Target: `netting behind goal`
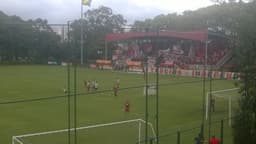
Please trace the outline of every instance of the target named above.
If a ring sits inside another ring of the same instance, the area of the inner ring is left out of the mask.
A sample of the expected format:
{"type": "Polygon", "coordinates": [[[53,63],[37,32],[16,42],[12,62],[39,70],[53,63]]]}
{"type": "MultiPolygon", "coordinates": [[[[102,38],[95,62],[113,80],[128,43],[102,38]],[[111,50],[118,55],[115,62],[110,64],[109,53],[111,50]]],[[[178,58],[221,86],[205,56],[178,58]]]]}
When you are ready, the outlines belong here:
{"type": "MultiPolygon", "coordinates": [[[[234,114],[233,115],[234,110],[237,106],[237,101],[239,97],[239,88],[233,88],[231,89],[227,89],[215,91],[209,92],[207,93],[206,98],[206,119],[207,120],[209,116],[210,106],[211,108],[211,112],[213,115],[217,115],[221,118],[231,118],[234,114]],[[213,100],[214,106],[212,106],[211,101],[212,98],[213,100]]],[[[231,122],[230,120],[230,124],[231,126],[231,122]]]]}
{"type": "MultiPolygon", "coordinates": [[[[98,144],[111,144],[115,143],[126,144],[140,144],[145,139],[144,135],[144,131],[146,124],[144,120],[140,119],[136,119],[132,120],[122,121],[103,124],[94,125],[82,127],[77,128],[76,132],[77,134],[77,144],[83,143],[98,144]]],[[[65,130],[59,130],[30,134],[16,136],[13,136],[12,140],[12,144],[68,144],[68,129],[63,129],[65,130]]],[[[148,122],[148,133],[149,137],[155,137],[155,133],[152,124],[148,122]]],[[[70,139],[73,143],[74,139],[74,129],[70,130],[71,135],[70,139]]]]}

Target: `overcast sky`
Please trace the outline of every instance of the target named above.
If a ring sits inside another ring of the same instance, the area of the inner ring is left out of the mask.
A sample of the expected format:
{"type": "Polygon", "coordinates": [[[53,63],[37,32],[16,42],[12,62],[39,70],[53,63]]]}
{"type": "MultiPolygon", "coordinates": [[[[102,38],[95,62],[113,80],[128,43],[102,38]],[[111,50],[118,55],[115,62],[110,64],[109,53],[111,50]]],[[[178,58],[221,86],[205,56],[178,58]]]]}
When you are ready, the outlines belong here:
{"type": "MultiPolygon", "coordinates": [[[[186,10],[194,10],[199,8],[208,6],[213,4],[208,0],[92,0],[91,7],[84,6],[84,11],[91,9],[97,8],[103,5],[111,8],[115,14],[122,14],[126,20],[127,19],[130,24],[135,20],[143,20],[146,18],[152,18],[157,15],[161,14],[174,13],[174,12],[181,13],[186,10]]],[[[69,20],[77,19],[80,18],[80,8],[81,0],[0,0],[0,10],[9,15],[16,15],[21,17],[26,20],[31,19],[40,18],[47,19],[49,23],[65,23],[69,20]]]]}

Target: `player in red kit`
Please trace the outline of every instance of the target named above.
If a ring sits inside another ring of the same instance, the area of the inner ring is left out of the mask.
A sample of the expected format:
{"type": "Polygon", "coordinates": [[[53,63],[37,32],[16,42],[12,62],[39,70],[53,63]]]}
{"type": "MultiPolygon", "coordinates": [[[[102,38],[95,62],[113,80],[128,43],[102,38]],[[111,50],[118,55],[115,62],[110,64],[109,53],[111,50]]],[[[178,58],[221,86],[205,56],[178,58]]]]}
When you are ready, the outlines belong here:
{"type": "Polygon", "coordinates": [[[126,101],[125,106],[125,112],[129,112],[130,110],[130,105],[129,101],[126,101]]]}
{"type": "Polygon", "coordinates": [[[209,144],[220,144],[220,140],[214,136],[212,136],[211,140],[210,138],[209,144]]]}

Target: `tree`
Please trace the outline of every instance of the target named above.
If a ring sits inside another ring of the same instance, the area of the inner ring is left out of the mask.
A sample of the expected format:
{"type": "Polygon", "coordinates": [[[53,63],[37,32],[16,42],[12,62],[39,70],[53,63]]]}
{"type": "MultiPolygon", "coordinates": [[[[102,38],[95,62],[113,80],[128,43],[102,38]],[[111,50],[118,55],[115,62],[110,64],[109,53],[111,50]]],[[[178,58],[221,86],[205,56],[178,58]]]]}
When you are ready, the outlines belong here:
{"type": "Polygon", "coordinates": [[[55,34],[45,20],[40,19],[32,20],[25,21],[17,16],[9,16],[0,11],[0,62],[17,63],[27,61],[31,61],[39,63],[46,63],[49,57],[54,57],[61,60],[61,51],[59,50],[60,46],[60,41],[59,37],[55,34]]]}
{"type": "Polygon", "coordinates": [[[0,39],[1,45],[0,44],[1,50],[1,55],[2,61],[7,61],[12,62],[16,61],[20,58],[23,57],[27,57],[28,52],[31,42],[32,27],[24,21],[18,17],[16,16],[8,16],[1,12],[0,17],[1,21],[0,26],[0,31],[1,31],[0,35],[0,39]]]}
{"type": "Polygon", "coordinates": [[[205,8],[201,8],[197,10],[193,11],[185,11],[181,14],[172,13],[172,14],[163,15],[159,15],[155,17],[152,19],[147,19],[144,21],[135,21],[133,28],[134,27],[138,29],[139,31],[144,27],[154,30],[157,27],[165,28],[166,30],[177,31],[185,31],[212,28],[210,29],[216,32],[221,32],[223,33],[233,31],[232,29],[234,24],[235,24],[234,19],[238,13],[240,13],[239,5],[241,4],[233,2],[231,3],[221,2],[221,3],[217,5],[213,5],[205,8]]]}
{"type": "Polygon", "coordinates": [[[256,12],[255,8],[256,6],[256,2],[245,4],[245,6],[241,7],[242,12],[239,16],[237,20],[237,28],[236,26],[237,34],[237,40],[236,57],[239,61],[240,68],[243,75],[243,78],[241,82],[241,98],[239,101],[239,108],[238,112],[237,112],[239,116],[235,118],[234,129],[234,143],[237,144],[243,143],[244,144],[249,144],[256,143],[256,52],[255,54],[256,48],[256,32],[255,28],[256,18],[256,12]]]}
{"type": "MultiPolygon", "coordinates": [[[[123,31],[123,27],[126,23],[126,21],[121,14],[113,14],[112,9],[107,7],[102,6],[96,9],[89,10],[84,14],[83,27],[84,31],[83,35],[84,39],[84,46],[85,50],[86,58],[93,59],[99,58],[98,54],[97,53],[98,50],[103,50],[104,48],[104,39],[106,34],[112,32],[121,32],[123,31]]],[[[75,50],[74,55],[77,59],[78,58],[80,57],[80,53],[79,49],[80,45],[80,34],[81,20],[75,20],[71,25],[71,30],[72,28],[71,35],[72,46],[75,50]]]]}
{"type": "Polygon", "coordinates": [[[56,60],[59,60],[60,58],[59,53],[61,53],[61,50],[57,50],[59,49],[60,37],[56,35],[48,24],[46,20],[38,19],[34,20],[36,21],[29,21],[32,23],[32,27],[34,31],[34,38],[33,40],[35,45],[33,46],[35,47],[34,50],[33,56],[37,63],[45,63],[47,62],[49,58],[56,60]]]}

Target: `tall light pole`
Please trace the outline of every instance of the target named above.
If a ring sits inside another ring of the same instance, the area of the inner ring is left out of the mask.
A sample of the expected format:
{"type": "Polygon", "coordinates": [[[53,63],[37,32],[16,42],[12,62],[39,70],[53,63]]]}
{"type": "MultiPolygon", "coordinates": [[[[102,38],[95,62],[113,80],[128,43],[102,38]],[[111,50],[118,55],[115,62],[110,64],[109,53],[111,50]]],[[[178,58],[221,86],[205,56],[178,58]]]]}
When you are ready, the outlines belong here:
{"type": "Polygon", "coordinates": [[[145,98],[145,119],[146,123],[145,128],[145,144],[149,143],[148,142],[148,114],[149,116],[148,111],[148,58],[147,53],[145,57],[144,56],[145,70],[145,80],[146,90],[145,95],[146,93],[145,98]]]}
{"type": "MultiPolygon", "coordinates": [[[[159,55],[156,59],[155,65],[156,69],[156,144],[159,144],[159,67],[163,59],[163,56],[161,55],[159,55]]],[[[159,47],[158,41],[159,43],[158,39],[159,41],[159,28],[157,29],[157,33],[156,37],[157,35],[156,44],[157,48],[159,48],[158,45],[159,47]]]]}
{"type": "MultiPolygon", "coordinates": [[[[68,144],[72,143],[71,142],[71,95],[70,90],[71,92],[70,81],[70,61],[73,65],[74,63],[74,72],[73,70],[74,76],[74,91],[73,89],[74,103],[73,107],[74,113],[74,144],[77,144],[77,92],[76,94],[77,88],[77,84],[76,86],[77,80],[77,67],[76,62],[73,51],[68,61],[68,93],[68,144]]],[[[68,46],[70,50],[70,22],[72,21],[68,21],[67,23],[68,27],[68,46]]]]}
{"type": "Polygon", "coordinates": [[[159,60],[156,64],[156,136],[157,144],[159,143],[159,63],[160,65],[159,60]]]}
{"type": "Polygon", "coordinates": [[[83,64],[84,59],[83,61],[84,58],[82,57],[84,56],[83,53],[83,43],[84,45],[83,37],[84,39],[83,34],[83,6],[85,5],[90,6],[91,5],[91,1],[93,0],[81,0],[81,50],[80,54],[81,62],[80,62],[82,66],[83,64]]]}
{"type": "Polygon", "coordinates": [[[203,83],[203,91],[202,106],[202,120],[201,131],[201,135],[203,139],[204,137],[204,127],[205,119],[204,121],[205,113],[205,101],[206,87],[205,88],[206,82],[206,70],[207,66],[208,54],[208,28],[206,33],[205,48],[205,53],[204,64],[204,68],[203,83]]]}
{"type": "Polygon", "coordinates": [[[210,64],[210,76],[209,74],[210,78],[210,91],[209,89],[210,93],[210,101],[209,114],[209,118],[208,123],[209,121],[208,125],[209,123],[208,129],[209,127],[208,132],[208,138],[210,138],[211,134],[211,111],[214,110],[212,106],[214,103],[213,104],[212,90],[212,67],[210,64]]]}
{"type": "Polygon", "coordinates": [[[83,36],[83,2],[81,5],[81,36],[80,34],[81,38],[81,45],[80,58],[81,61],[80,64],[83,65],[83,43],[84,45],[83,36]]]}
{"type": "Polygon", "coordinates": [[[77,66],[75,62],[74,64],[74,108],[73,106],[74,110],[74,144],[77,144],[77,66]]]}
{"type": "Polygon", "coordinates": [[[155,63],[156,69],[156,143],[158,144],[159,142],[159,67],[163,58],[161,54],[156,60],[156,65],[155,63]]]}
{"type": "MultiPolygon", "coordinates": [[[[71,144],[71,111],[70,113],[71,109],[70,94],[70,62],[68,59],[67,76],[67,85],[68,89],[67,87],[68,97],[68,144],[71,144]]],[[[68,48],[70,48],[70,21],[67,22],[68,26],[68,34],[67,32],[68,38],[68,48]]]]}

